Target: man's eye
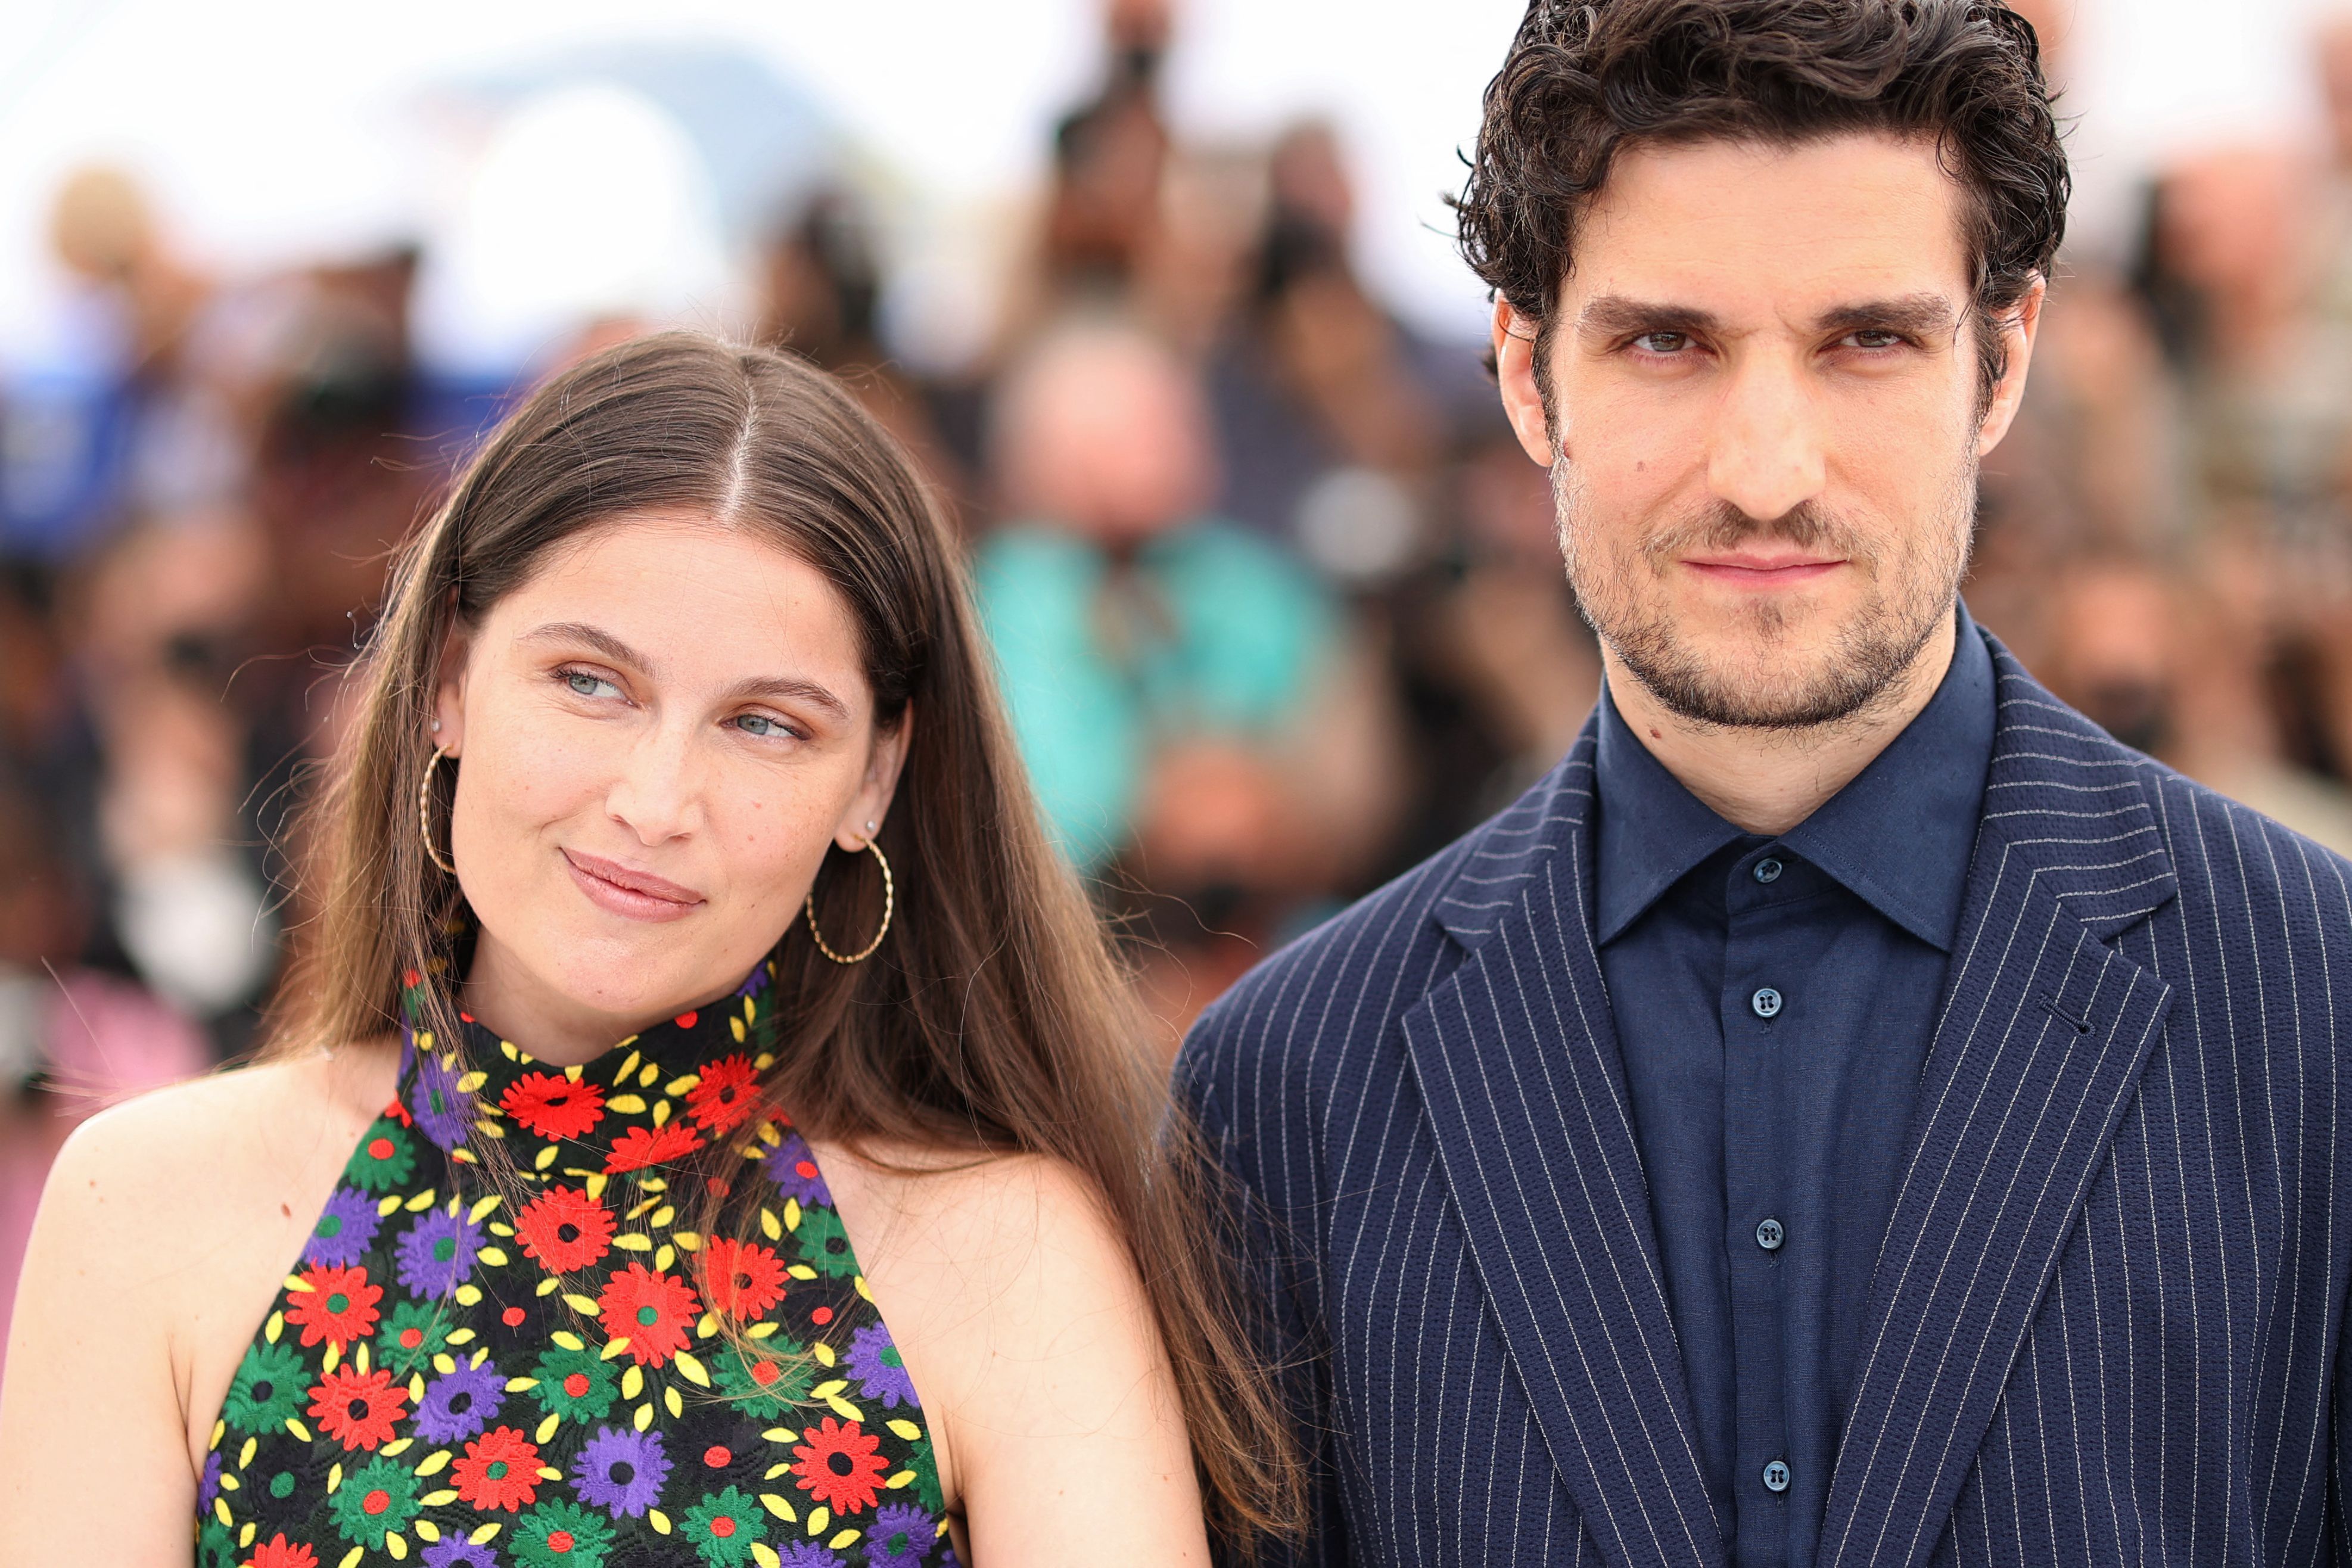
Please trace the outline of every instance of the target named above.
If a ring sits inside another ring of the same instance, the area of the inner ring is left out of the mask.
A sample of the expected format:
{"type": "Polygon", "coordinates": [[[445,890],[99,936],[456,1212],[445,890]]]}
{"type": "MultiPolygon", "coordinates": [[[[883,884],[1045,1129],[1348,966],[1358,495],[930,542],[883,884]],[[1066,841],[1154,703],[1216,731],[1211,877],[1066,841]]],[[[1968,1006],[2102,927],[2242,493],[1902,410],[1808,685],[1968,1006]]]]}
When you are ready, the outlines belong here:
{"type": "Polygon", "coordinates": [[[1672,355],[1686,348],[1690,342],[1686,333],[1661,331],[1643,334],[1633,340],[1634,345],[1644,353],[1660,355],[1672,355]]]}
{"type": "Polygon", "coordinates": [[[1851,346],[1865,350],[1879,350],[1899,346],[1904,341],[1899,333],[1885,330],[1862,330],[1849,334],[1844,342],[1851,346]]]}

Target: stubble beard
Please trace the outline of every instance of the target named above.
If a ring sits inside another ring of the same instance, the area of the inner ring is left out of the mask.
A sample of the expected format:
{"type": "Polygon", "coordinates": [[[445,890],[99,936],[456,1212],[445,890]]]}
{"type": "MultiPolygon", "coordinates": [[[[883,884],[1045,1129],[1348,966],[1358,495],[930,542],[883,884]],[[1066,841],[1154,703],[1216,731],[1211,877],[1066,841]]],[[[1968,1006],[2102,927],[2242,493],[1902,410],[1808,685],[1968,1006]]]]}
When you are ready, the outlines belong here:
{"type": "Polygon", "coordinates": [[[1788,731],[1815,730],[1858,719],[1895,696],[1899,681],[1934,636],[1946,627],[1968,565],[1976,498],[1976,466],[1971,453],[1916,546],[1890,553],[1832,514],[1808,502],[1778,519],[1760,522],[1724,502],[1667,526],[1623,560],[1582,546],[1610,526],[1590,517],[1565,455],[1557,457],[1550,469],[1560,545],[1580,612],[1600,638],[1639,683],[1677,718],[1710,727],[1788,731]],[[1685,634],[1663,599],[1664,574],[1676,557],[1696,548],[1725,550],[1768,538],[1806,548],[1825,546],[1864,574],[1870,589],[1821,656],[1809,658],[1792,647],[1800,633],[1783,604],[1760,598],[1742,614],[1739,658],[1711,655],[1685,634]]]}

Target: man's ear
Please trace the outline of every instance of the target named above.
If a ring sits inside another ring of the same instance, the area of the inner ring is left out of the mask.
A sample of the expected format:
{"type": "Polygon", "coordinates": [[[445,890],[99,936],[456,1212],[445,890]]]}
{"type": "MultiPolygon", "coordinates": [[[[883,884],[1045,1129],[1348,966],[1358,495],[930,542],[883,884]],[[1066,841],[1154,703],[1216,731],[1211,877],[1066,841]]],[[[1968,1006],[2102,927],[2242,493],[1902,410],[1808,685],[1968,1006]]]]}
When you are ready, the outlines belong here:
{"type": "Polygon", "coordinates": [[[2047,290],[2047,280],[2037,274],[2016,305],[2005,315],[1989,320],[1985,325],[2001,335],[2005,355],[2004,372],[1987,404],[1976,447],[1979,458],[1990,453],[2006,436],[2021,404],[2047,290]]]}
{"type": "Polygon", "coordinates": [[[453,626],[445,639],[436,676],[429,742],[448,751],[454,756],[462,753],[463,747],[467,667],[472,639],[462,626],[453,626]]]}
{"type": "Polygon", "coordinates": [[[845,851],[856,852],[877,836],[888,810],[908,754],[915,716],[911,701],[901,711],[894,726],[877,732],[865,777],[856,796],[835,829],[835,843],[845,851]]]}
{"type": "Polygon", "coordinates": [[[1496,300],[1491,328],[1493,352],[1501,397],[1507,416],[1524,450],[1537,463],[1549,468],[1555,458],[1543,391],[1538,377],[1549,369],[1537,365],[1538,324],[1501,299],[1496,300]]]}

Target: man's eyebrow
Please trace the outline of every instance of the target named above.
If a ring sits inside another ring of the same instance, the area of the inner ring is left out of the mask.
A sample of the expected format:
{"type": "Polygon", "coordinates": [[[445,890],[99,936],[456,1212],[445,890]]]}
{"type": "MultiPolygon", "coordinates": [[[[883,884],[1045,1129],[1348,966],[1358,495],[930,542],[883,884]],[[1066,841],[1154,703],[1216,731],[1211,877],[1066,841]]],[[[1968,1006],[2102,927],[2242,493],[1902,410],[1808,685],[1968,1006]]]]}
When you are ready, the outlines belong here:
{"type": "MultiPolygon", "coordinates": [[[[653,661],[608,631],[585,623],[562,622],[545,624],[520,636],[519,642],[585,644],[615,664],[625,666],[651,679],[656,671],[653,661]]],[[[737,683],[724,696],[727,702],[760,700],[804,702],[826,711],[837,721],[846,722],[852,717],[847,704],[829,689],[814,681],[790,677],[754,677],[737,683]]]]}
{"type": "Polygon", "coordinates": [[[1703,332],[1715,331],[1721,323],[1711,312],[1693,307],[1639,300],[1618,295],[1603,295],[1588,301],[1578,316],[1577,330],[1580,336],[1612,338],[1643,332],[1703,332]]]}
{"type": "Polygon", "coordinates": [[[1822,316],[1815,324],[1823,332],[1845,332],[1872,330],[1891,331],[1925,341],[1954,335],[1958,325],[1959,312],[1951,300],[1940,293],[1926,292],[1887,300],[1861,301],[1834,308],[1822,316]]]}
{"type": "MultiPolygon", "coordinates": [[[[1858,301],[1832,308],[1816,321],[1817,329],[1827,333],[1881,329],[1924,340],[1951,335],[1958,328],[1960,314],[1952,300],[1941,293],[1925,292],[1889,299],[1858,301]]],[[[1636,300],[1622,295],[1604,295],[1589,301],[1579,314],[1577,329],[1581,335],[1607,339],[1648,332],[1711,332],[1720,329],[1720,319],[1696,307],[1636,300]]]]}

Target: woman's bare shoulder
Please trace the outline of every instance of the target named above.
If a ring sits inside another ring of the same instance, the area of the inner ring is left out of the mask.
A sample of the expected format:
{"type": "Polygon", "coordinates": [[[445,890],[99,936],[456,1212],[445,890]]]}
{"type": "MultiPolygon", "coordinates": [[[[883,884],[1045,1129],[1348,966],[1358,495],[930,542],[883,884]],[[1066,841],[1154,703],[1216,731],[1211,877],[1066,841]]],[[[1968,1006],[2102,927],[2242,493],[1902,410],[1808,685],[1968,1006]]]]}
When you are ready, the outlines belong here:
{"type": "Polygon", "coordinates": [[[1076,1167],[1052,1157],[1026,1154],[958,1161],[887,1159],[887,1163],[837,1154],[824,1165],[857,1255],[896,1336],[922,1348],[953,1405],[981,1391],[976,1378],[1013,1360],[1081,1352],[1132,1371],[1158,1358],[1157,1331],[1131,1247],[1096,1184],[1076,1167]]]}
{"type": "Polygon", "coordinates": [[[215,1072],[141,1095],[90,1117],[68,1139],[50,1178],[50,1195],[60,1204],[132,1206],[142,1229],[152,1233],[158,1218],[258,1186],[299,1184],[303,1174],[323,1160],[341,1165],[360,1132],[393,1094],[398,1058],[390,1047],[375,1042],[331,1053],[320,1050],[215,1072]]]}
{"type": "MultiPolygon", "coordinates": [[[[240,1358],[368,1119],[391,1095],[397,1054],[374,1044],[222,1072],[148,1093],[92,1116],[68,1138],[52,1169],[27,1247],[12,1322],[5,1399],[0,1399],[0,1513],[36,1541],[82,1539],[97,1528],[108,1561],[165,1561],[163,1542],[184,1563],[186,1529],[208,1436],[240,1358]],[[93,1470],[87,1456],[103,1453],[109,1464],[93,1470]]],[[[10,1531],[0,1528],[0,1558],[9,1557],[10,1531]]]]}
{"type": "Polygon", "coordinates": [[[884,1145],[855,1150],[824,1146],[818,1151],[828,1184],[843,1205],[862,1210],[881,1249],[906,1258],[951,1264],[978,1279],[1035,1268],[1039,1244],[1083,1254],[1098,1267],[1123,1264],[1126,1252],[1095,1184],[1066,1162],[1045,1154],[953,1155],[884,1145]]]}
{"type": "Polygon", "coordinates": [[[1179,1394],[1130,1242],[1097,1184],[1068,1162],[1035,1154],[954,1161],[880,1150],[876,1160],[819,1148],[819,1158],[882,1314],[928,1411],[949,1504],[980,1560],[1052,1562],[1073,1537],[1114,1542],[1114,1556],[1202,1563],[1208,1557],[1179,1394]],[[1072,1499],[1060,1479],[1081,1469],[1102,1479],[1119,1507],[1099,1514],[1091,1501],[1072,1499]]]}

